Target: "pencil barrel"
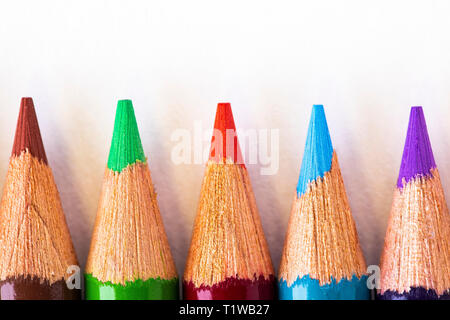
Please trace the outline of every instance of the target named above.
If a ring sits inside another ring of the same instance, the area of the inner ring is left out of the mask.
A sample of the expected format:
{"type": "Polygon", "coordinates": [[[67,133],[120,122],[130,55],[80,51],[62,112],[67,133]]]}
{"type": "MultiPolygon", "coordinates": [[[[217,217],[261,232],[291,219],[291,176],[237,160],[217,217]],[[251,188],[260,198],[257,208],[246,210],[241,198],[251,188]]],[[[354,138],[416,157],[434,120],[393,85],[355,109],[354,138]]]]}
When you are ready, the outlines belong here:
{"type": "Polygon", "coordinates": [[[177,278],[169,280],[159,279],[149,279],[145,281],[139,279],[132,282],[128,282],[124,285],[118,284],[114,284],[110,282],[102,282],[89,274],[85,274],[85,296],[87,300],[179,300],[179,281],[177,278]]]}
{"type": "Polygon", "coordinates": [[[0,282],[0,299],[3,300],[79,300],[81,297],[81,290],[75,288],[69,289],[66,282],[62,280],[57,281],[51,284],[47,281],[39,278],[21,277],[17,277],[15,278],[11,278],[0,282]]]}
{"type": "Polygon", "coordinates": [[[311,279],[308,275],[301,279],[297,279],[291,286],[288,286],[286,281],[279,281],[279,299],[282,300],[368,300],[370,297],[370,293],[367,287],[367,276],[363,276],[360,278],[353,276],[351,280],[343,279],[338,282],[334,279],[328,284],[324,285],[320,285],[319,281],[315,279],[311,279]]]}
{"type": "Polygon", "coordinates": [[[186,300],[272,300],[275,298],[276,284],[275,277],[271,276],[268,280],[261,276],[257,279],[253,280],[230,278],[228,278],[224,281],[211,286],[204,286],[197,287],[191,282],[183,281],[183,298],[186,300]]]}

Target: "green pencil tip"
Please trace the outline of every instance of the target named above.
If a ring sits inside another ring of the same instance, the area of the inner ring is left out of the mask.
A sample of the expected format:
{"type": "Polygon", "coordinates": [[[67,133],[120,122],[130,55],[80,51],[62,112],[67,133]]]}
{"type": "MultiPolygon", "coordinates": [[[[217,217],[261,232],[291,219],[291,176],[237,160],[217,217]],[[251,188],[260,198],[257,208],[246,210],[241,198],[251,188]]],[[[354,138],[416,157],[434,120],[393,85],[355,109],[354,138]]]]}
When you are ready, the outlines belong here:
{"type": "Polygon", "coordinates": [[[128,166],[137,162],[137,161],[145,163],[146,160],[140,138],[136,120],[133,107],[131,100],[119,100],[117,106],[113,136],[108,161],[108,168],[113,171],[120,172],[128,166]]]}

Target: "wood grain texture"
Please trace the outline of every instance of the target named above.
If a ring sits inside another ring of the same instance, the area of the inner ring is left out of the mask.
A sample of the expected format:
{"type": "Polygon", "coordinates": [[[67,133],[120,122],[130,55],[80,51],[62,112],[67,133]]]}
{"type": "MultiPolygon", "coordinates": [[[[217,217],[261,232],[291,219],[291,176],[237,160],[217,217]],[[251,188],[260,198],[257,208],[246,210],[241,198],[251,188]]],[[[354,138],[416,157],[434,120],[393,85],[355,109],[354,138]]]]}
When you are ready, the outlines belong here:
{"type": "Polygon", "coordinates": [[[28,276],[47,280],[51,284],[57,281],[68,277],[67,270],[69,266],[78,264],[54,179],[50,168],[42,161],[26,151],[17,156],[12,155],[8,170],[0,208],[0,280],[13,277],[28,276]]]}
{"type": "Polygon", "coordinates": [[[338,282],[344,278],[350,281],[354,274],[359,278],[366,273],[366,263],[360,247],[357,230],[352,217],[336,154],[333,151],[331,170],[325,173],[323,178],[310,182],[304,194],[299,198],[295,195],[280,266],[279,275],[280,280],[285,280],[290,285],[299,278],[307,275],[311,278],[319,280],[321,286],[327,284],[334,279],[338,282]]]}
{"type": "Polygon", "coordinates": [[[400,293],[409,292],[411,287],[420,287],[435,290],[439,296],[450,289],[450,217],[442,188],[439,174],[437,169],[431,169],[431,176],[418,176],[404,185],[402,190],[396,188],[388,226],[381,263],[381,293],[390,290],[400,293]]]}
{"type": "Polygon", "coordinates": [[[212,160],[208,161],[201,191],[199,204],[184,276],[184,281],[191,282],[196,286],[206,285],[211,286],[232,277],[255,280],[261,276],[267,280],[274,274],[271,260],[256,205],[247,170],[243,166],[236,164],[231,158],[225,163],[217,163],[212,160]]]}
{"type": "Polygon", "coordinates": [[[148,165],[138,162],[123,169],[121,173],[106,169],[90,250],[86,267],[86,273],[91,274],[99,280],[104,282],[109,281],[115,284],[122,284],[139,279],[145,280],[152,278],[171,279],[176,278],[177,274],[157,202],[156,193],[153,186],[148,165]]]}

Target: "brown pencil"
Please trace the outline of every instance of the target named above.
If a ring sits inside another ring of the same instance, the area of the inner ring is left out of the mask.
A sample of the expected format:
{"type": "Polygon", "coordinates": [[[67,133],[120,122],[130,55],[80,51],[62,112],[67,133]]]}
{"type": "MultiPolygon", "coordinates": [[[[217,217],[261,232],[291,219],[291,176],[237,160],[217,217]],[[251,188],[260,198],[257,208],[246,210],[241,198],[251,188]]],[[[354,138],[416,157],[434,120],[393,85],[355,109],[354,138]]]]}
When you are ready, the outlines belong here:
{"type": "Polygon", "coordinates": [[[51,169],[48,164],[34,108],[32,98],[22,98],[12,154],[10,160],[0,208],[0,296],[1,300],[38,299],[80,299],[80,288],[70,282],[73,271],[77,269],[78,264],[51,169]]]}

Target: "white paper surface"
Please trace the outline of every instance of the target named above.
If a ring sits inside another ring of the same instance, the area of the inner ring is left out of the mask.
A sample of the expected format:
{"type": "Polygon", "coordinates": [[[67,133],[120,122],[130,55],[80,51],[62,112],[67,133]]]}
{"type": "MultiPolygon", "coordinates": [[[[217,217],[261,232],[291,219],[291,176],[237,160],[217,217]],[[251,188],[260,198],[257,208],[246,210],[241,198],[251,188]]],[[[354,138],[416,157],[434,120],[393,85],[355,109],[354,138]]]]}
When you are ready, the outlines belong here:
{"type": "Polygon", "coordinates": [[[149,162],[164,222],[180,276],[183,271],[205,165],[175,165],[171,160],[171,152],[175,144],[170,139],[173,132],[179,128],[193,131],[197,122],[206,130],[212,129],[216,105],[220,101],[231,101],[237,127],[244,129],[279,129],[280,138],[279,169],[276,175],[262,176],[258,164],[248,166],[261,217],[275,267],[278,267],[293,196],[299,172],[312,103],[324,104],[334,146],[337,152],[354,217],[368,264],[378,264],[405,138],[410,105],[423,105],[436,160],[448,199],[450,190],[450,40],[448,42],[450,2],[443,1],[112,1],[3,1],[0,12],[0,179],[4,182],[21,96],[33,96],[49,161],[54,173],[80,263],[84,266],[87,255],[112,133],[116,101],[121,98],[133,99],[143,144],[149,162]]]}

